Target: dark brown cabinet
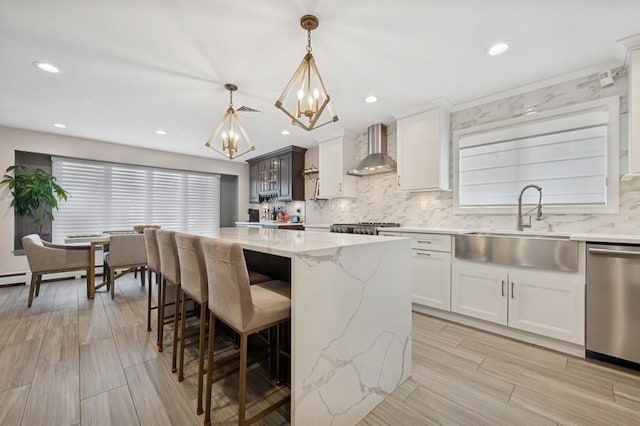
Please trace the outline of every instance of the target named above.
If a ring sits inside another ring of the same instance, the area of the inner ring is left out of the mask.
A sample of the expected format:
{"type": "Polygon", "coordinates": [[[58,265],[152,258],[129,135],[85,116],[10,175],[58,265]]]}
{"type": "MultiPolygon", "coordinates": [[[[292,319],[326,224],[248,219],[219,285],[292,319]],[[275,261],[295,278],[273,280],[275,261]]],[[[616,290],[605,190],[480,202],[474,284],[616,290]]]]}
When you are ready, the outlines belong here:
{"type": "Polygon", "coordinates": [[[280,201],[304,201],[304,178],[302,174],[304,167],[304,155],[307,149],[295,146],[289,147],[247,160],[250,168],[250,180],[249,203],[259,203],[262,198],[276,198],[280,201]]]}

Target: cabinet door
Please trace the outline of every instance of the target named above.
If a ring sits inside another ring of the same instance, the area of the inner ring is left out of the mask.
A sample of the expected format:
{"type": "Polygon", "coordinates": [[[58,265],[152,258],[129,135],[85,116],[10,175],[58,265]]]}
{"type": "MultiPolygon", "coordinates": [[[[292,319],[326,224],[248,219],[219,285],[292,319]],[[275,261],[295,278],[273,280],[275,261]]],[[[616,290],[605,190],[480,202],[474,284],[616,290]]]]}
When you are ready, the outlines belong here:
{"type": "Polygon", "coordinates": [[[259,192],[265,192],[269,190],[268,185],[269,180],[269,176],[270,160],[262,160],[259,164],[259,192]]]}
{"type": "Polygon", "coordinates": [[[518,329],[581,345],[585,343],[584,335],[585,313],[585,285],[576,274],[529,270],[510,270],[509,275],[509,326],[518,329]]]}
{"type": "Polygon", "coordinates": [[[508,273],[504,268],[492,265],[486,265],[482,263],[453,259],[452,267],[451,311],[503,325],[507,325],[507,285],[508,273]]]}
{"type": "Polygon", "coordinates": [[[279,177],[278,181],[279,193],[279,201],[292,201],[292,178],[291,174],[292,170],[292,158],[291,153],[280,156],[278,159],[279,165],[279,177]]]}
{"type": "Polygon", "coordinates": [[[428,306],[448,311],[451,311],[451,255],[450,253],[413,249],[412,253],[410,277],[412,284],[412,299],[414,303],[428,306]]]}
{"type": "Polygon", "coordinates": [[[343,167],[343,155],[342,138],[319,143],[319,157],[320,197],[325,198],[338,197],[342,195],[343,187],[343,178],[344,174],[343,167]]]}
{"type": "Polygon", "coordinates": [[[259,194],[258,196],[260,181],[260,162],[255,162],[250,164],[250,172],[249,177],[250,181],[249,202],[252,203],[259,203],[259,194]]]}
{"type": "Polygon", "coordinates": [[[398,189],[410,191],[434,189],[448,189],[448,156],[449,152],[448,141],[448,128],[444,129],[442,125],[445,121],[441,115],[447,113],[438,108],[400,119],[397,123],[397,161],[398,165],[397,176],[398,189]],[[447,132],[446,136],[441,132],[447,132]]]}

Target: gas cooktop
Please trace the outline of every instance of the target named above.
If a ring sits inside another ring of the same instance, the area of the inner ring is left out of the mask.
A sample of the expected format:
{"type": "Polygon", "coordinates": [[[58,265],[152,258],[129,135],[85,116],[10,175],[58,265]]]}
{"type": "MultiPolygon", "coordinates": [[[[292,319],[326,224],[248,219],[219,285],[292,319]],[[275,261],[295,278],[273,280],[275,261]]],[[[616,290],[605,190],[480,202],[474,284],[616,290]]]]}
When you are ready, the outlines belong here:
{"type": "Polygon", "coordinates": [[[359,222],[357,223],[342,223],[332,224],[330,228],[330,232],[343,233],[348,233],[368,235],[377,235],[377,228],[386,227],[398,227],[402,226],[398,223],[380,222],[359,222]]]}

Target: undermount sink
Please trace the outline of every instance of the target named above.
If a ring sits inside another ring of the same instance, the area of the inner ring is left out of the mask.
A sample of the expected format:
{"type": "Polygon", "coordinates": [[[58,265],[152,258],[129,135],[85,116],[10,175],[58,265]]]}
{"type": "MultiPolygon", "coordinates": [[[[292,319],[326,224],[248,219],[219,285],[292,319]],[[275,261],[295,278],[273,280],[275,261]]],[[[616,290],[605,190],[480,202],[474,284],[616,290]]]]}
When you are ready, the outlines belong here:
{"type": "Polygon", "coordinates": [[[578,270],[579,245],[578,241],[570,241],[567,235],[525,233],[519,232],[508,233],[500,232],[472,232],[455,236],[455,257],[459,259],[525,267],[549,270],[574,272],[578,270]]]}

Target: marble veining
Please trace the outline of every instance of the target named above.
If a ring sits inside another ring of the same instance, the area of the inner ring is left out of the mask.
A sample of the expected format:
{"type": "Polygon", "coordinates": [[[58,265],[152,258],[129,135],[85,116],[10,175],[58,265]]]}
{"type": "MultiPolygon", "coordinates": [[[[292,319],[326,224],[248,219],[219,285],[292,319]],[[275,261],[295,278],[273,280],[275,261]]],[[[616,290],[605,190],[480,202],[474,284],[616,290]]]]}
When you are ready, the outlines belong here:
{"type": "MultiPolygon", "coordinates": [[[[306,203],[306,221],[312,223],[330,223],[368,221],[380,221],[397,222],[409,227],[453,228],[470,229],[515,229],[514,214],[491,215],[465,214],[454,214],[453,192],[443,191],[410,193],[396,191],[396,173],[386,173],[357,179],[357,197],[353,199],[332,199],[322,208],[310,201],[306,203]],[[420,202],[426,203],[427,211],[420,210],[420,202]]],[[[520,116],[532,107],[541,112],[579,103],[616,95],[620,96],[620,174],[625,174],[628,168],[628,82],[626,69],[618,69],[614,84],[601,89],[596,74],[553,85],[451,113],[451,131],[500,121],[520,116]]],[[[615,214],[545,214],[542,221],[533,221],[533,231],[557,231],[577,233],[638,234],[640,229],[640,177],[620,182],[619,212],[615,214]]],[[[388,154],[396,159],[396,122],[388,124],[388,154]]],[[[367,148],[367,131],[361,131],[356,140],[356,159],[364,158],[367,148]]],[[[308,162],[316,161],[317,149],[308,151],[308,162]]],[[[307,187],[307,194],[313,193],[307,187]]]]}

